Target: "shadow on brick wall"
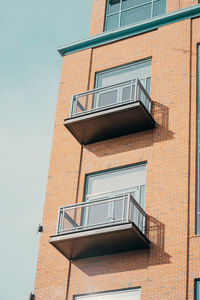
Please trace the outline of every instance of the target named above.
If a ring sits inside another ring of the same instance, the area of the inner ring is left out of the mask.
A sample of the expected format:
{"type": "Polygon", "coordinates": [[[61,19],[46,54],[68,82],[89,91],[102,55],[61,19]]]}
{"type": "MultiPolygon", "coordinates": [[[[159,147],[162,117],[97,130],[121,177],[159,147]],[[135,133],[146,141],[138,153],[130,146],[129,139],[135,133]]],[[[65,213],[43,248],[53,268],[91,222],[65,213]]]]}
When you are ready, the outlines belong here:
{"type": "Polygon", "coordinates": [[[169,129],[169,108],[159,103],[154,101],[153,109],[152,114],[156,122],[156,128],[150,130],[139,132],[140,133],[131,134],[117,138],[112,139],[101,142],[96,143],[85,146],[85,149],[99,157],[102,157],[116,154],[125,152],[139,149],[152,146],[155,143],[173,139],[174,137],[174,132],[169,129]]]}
{"type": "Polygon", "coordinates": [[[88,276],[92,276],[115,273],[119,273],[123,272],[143,269],[147,269],[148,267],[156,265],[169,264],[171,256],[164,251],[165,233],[165,225],[154,218],[148,215],[147,216],[147,225],[146,234],[150,241],[150,248],[146,249],[120,253],[116,254],[100,256],[86,259],[82,259],[74,261],[73,264],[83,272],[87,274],[88,276]]]}

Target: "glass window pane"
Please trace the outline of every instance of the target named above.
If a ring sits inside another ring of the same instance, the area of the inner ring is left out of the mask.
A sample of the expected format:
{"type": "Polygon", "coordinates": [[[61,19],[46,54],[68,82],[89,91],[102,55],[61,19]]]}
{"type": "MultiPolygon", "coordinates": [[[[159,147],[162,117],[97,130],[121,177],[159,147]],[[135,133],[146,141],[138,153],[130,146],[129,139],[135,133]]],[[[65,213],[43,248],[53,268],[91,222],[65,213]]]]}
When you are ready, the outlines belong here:
{"type": "Polygon", "coordinates": [[[136,8],[132,9],[122,12],[121,17],[121,26],[123,26],[138,22],[151,17],[151,4],[149,4],[136,8]]]}
{"type": "Polygon", "coordinates": [[[126,218],[127,206],[127,199],[124,199],[120,198],[120,200],[115,200],[113,203],[114,208],[113,211],[113,221],[121,221],[125,219],[126,218]]]}
{"type": "Polygon", "coordinates": [[[107,202],[103,202],[95,205],[92,205],[88,207],[84,208],[84,226],[89,225],[103,224],[109,221],[108,218],[108,213],[109,203],[107,202]]]}
{"type": "Polygon", "coordinates": [[[146,79],[146,90],[149,95],[150,95],[150,90],[151,82],[151,78],[150,77],[146,79]]]}
{"type": "Polygon", "coordinates": [[[154,2],[153,7],[153,16],[156,16],[166,13],[166,0],[158,0],[154,2]]]}
{"type": "Polygon", "coordinates": [[[108,16],[107,19],[106,26],[106,30],[112,30],[118,28],[119,20],[119,14],[115,14],[115,15],[108,16]]]}
{"type": "Polygon", "coordinates": [[[200,300],[200,281],[197,281],[196,286],[196,299],[199,300],[200,300]]]}
{"type": "Polygon", "coordinates": [[[117,191],[134,187],[147,184],[146,183],[146,165],[142,165],[138,166],[134,166],[127,168],[111,171],[100,174],[92,175],[89,176],[88,181],[88,186],[87,195],[95,194],[99,193],[103,193],[111,191],[117,191]]]}
{"type": "Polygon", "coordinates": [[[149,3],[153,0],[123,0],[122,5],[122,10],[125,9],[140,5],[148,3],[149,3]]]}
{"type": "Polygon", "coordinates": [[[129,85],[128,87],[124,87],[122,90],[122,101],[127,101],[131,99],[130,95],[131,96],[130,94],[131,92],[131,88],[129,85]]]}
{"type": "Polygon", "coordinates": [[[140,300],[141,298],[141,289],[139,288],[137,289],[136,289],[125,291],[127,290],[121,291],[115,292],[115,291],[108,293],[103,293],[94,295],[78,296],[74,299],[77,300],[140,300]]]}
{"type": "Polygon", "coordinates": [[[107,86],[114,84],[120,83],[124,81],[130,80],[138,78],[140,79],[147,78],[151,77],[151,64],[152,64],[151,60],[147,60],[149,61],[144,61],[124,66],[119,68],[115,68],[107,71],[99,72],[97,76],[96,87],[100,87],[107,86]]]}
{"type": "Polygon", "coordinates": [[[140,206],[144,209],[145,205],[145,201],[146,187],[145,185],[144,185],[140,187],[140,197],[139,202],[140,206]]]}
{"type": "Polygon", "coordinates": [[[117,93],[118,89],[117,91],[116,89],[111,91],[105,92],[100,94],[99,97],[97,105],[99,107],[103,107],[103,106],[115,104],[117,101],[117,93]]]}
{"type": "Polygon", "coordinates": [[[115,12],[119,12],[120,8],[120,0],[109,0],[108,3],[108,9],[107,7],[108,11],[107,9],[108,14],[115,13],[115,12]]]}

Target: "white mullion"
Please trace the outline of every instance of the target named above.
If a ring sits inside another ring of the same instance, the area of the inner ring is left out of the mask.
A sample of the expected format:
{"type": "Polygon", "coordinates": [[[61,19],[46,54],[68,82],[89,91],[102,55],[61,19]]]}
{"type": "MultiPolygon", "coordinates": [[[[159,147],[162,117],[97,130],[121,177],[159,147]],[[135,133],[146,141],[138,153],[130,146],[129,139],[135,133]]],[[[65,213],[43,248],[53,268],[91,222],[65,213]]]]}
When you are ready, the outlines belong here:
{"type": "Polygon", "coordinates": [[[119,14],[118,27],[118,28],[121,27],[121,20],[122,6],[122,0],[120,0],[120,5],[119,14]]]}
{"type": "Polygon", "coordinates": [[[151,11],[151,19],[153,16],[153,9],[154,1],[152,0],[151,11]]]}

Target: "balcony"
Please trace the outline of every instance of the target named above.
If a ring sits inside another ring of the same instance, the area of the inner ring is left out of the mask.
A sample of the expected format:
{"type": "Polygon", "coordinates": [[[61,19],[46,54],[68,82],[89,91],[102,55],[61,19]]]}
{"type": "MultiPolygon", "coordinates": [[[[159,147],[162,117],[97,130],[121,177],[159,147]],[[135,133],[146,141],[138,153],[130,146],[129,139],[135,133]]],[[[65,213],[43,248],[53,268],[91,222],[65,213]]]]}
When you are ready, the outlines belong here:
{"type": "Polygon", "coordinates": [[[145,235],[146,223],[146,214],[130,193],[128,193],[108,198],[100,198],[92,201],[84,202],[60,208],[58,222],[57,235],[51,236],[50,243],[62,253],[66,257],[70,260],[74,259],[90,257],[127,251],[148,248],[149,242],[145,235]]]}
{"type": "Polygon", "coordinates": [[[110,86],[96,89],[82,93],[73,96],[72,100],[71,117],[65,120],[64,124],[67,128],[81,144],[88,144],[104,140],[129,134],[145,130],[151,129],[155,127],[155,122],[151,115],[152,105],[152,101],[139,79],[134,79],[110,86]]]}

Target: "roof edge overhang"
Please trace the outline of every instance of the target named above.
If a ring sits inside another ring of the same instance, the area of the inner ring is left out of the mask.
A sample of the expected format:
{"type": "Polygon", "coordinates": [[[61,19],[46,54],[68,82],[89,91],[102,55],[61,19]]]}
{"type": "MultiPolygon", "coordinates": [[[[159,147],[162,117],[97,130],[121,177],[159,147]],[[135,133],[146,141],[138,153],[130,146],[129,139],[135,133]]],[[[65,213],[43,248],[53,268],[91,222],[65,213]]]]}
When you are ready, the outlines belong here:
{"type": "Polygon", "coordinates": [[[117,41],[143,33],[154,30],[167,25],[187,19],[198,17],[200,16],[200,4],[194,6],[175,11],[161,16],[152,18],[142,22],[136,24],[123,27],[119,29],[107,32],[102,33],[97,35],[91,36],[86,39],[66,45],[58,47],[58,52],[63,56],[76,52],[100,46],[111,43],[117,41]]]}

